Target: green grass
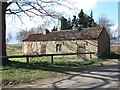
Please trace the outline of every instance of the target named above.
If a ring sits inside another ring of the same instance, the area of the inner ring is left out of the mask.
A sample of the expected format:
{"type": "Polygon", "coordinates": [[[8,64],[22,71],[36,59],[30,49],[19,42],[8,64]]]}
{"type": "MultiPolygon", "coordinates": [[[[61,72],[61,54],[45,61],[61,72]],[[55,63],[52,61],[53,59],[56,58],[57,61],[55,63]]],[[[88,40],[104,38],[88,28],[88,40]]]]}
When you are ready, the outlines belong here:
{"type": "MultiPolygon", "coordinates": [[[[51,62],[49,60],[43,59],[39,62],[37,61],[36,63],[35,61],[30,63],[29,66],[27,63],[23,62],[18,62],[14,61],[10,63],[12,64],[7,65],[2,67],[2,78],[3,84],[8,84],[10,82],[28,82],[39,79],[45,78],[54,77],[67,74],[70,74],[70,72],[79,72],[83,70],[85,70],[83,69],[89,66],[93,66],[100,63],[101,62],[105,60],[99,59],[95,59],[84,61],[72,61],[64,60],[65,58],[61,59],[63,58],[56,58],[58,57],[54,58],[55,60],[54,64],[51,64],[51,62]]],[[[47,58],[49,58],[48,56],[47,58]]]]}
{"type": "Polygon", "coordinates": [[[119,59],[120,57],[120,53],[110,52],[109,54],[104,56],[103,58],[108,59],[119,59]]]}
{"type": "Polygon", "coordinates": [[[45,71],[40,69],[36,69],[30,68],[31,67],[26,65],[25,63],[25,65],[19,64],[23,66],[16,66],[18,67],[14,66],[16,67],[12,66],[4,66],[2,70],[2,80],[3,82],[1,83],[5,84],[9,82],[21,81],[26,82],[38,79],[50,77],[52,76],[52,77],[57,75],[60,73],[57,73],[49,71],[45,71]]]}
{"type": "MultiPolygon", "coordinates": [[[[12,44],[14,45],[11,44],[9,45],[7,45],[7,51],[6,51],[8,56],[17,55],[23,55],[22,50],[22,49],[21,45],[17,44],[12,44]]],[[[26,62],[26,58],[11,58],[8,60],[21,62],[26,62]]]]}
{"type": "Polygon", "coordinates": [[[6,50],[7,54],[8,55],[10,56],[11,55],[22,55],[22,47],[19,45],[7,45],[7,52],[6,50]]]}
{"type": "MultiPolygon", "coordinates": [[[[51,64],[51,57],[36,57],[34,58],[30,58],[30,64],[27,64],[26,62],[26,58],[18,58],[10,59],[12,62],[8,65],[2,66],[2,71],[0,71],[2,74],[2,84],[7,85],[10,81],[11,83],[12,84],[18,82],[28,82],[39,79],[45,78],[54,77],[67,74],[71,74],[71,72],[79,72],[90,66],[94,66],[101,63],[102,62],[107,60],[105,59],[96,59],[81,61],[80,59],[76,58],[60,57],[54,57],[54,64],[51,64]]],[[[10,45],[7,49],[7,54],[10,55],[14,55],[19,54],[17,53],[18,51],[20,55],[21,54],[22,54],[20,47],[15,47],[14,45],[14,52],[11,52],[12,49],[10,45]],[[17,50],[17,52],[16,53],[16,48],[17,50]]]]}

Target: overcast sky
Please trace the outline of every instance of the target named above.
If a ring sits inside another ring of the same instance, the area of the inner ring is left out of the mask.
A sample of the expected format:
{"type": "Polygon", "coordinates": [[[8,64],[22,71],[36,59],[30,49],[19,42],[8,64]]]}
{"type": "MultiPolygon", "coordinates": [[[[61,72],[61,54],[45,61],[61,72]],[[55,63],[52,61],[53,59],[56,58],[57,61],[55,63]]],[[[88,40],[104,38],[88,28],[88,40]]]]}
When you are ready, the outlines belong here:
{"type": "MultiPolygon", "coordinates": [[[[111,28],[113,29],[117,28],[118,24],[118,1],[120,0],[71,0],[69,1],[74,2],[73,5],[76,9],[74,10],[70,10],[67,8],[61,6],[57,6],[55,9],[64,14],[63,15],[63,16],[68,19],[68,17],[73,17],[73,15],[74,15],[78,16],[77,15],[80,11],[82,8],[84,12],[89,15],[92,9],[93,13],[93,18],[94,18],[96,22],[100,16],[103,15],[110,19],[114,24],[115,25],[111,28]]],[[[43,20],[42,18],[34,17],[33,21],[30,21],[29,18],[23,15],[22,18],[22,19],[24,23],[24,24],[25,25],[21,24],[20,19],[19,21],[16,17],[16,19],[12,19],[15,17],[11,16],[7,16],[6,20],[7,26],[7,33],[11,32],[13,37],[13,38],[10,43],[18,43],[15,39],[16,33],[22,29],[27,29],[25,28],[29,29],[33,27],[38,27],[36,26],[40,25],[45,22],[46,19],[43,20]]],[[[52,24],[53,25],[50,25],[48,29],[50,29],[56,24],[54,23],[50,20],[52,24]]],[[[15,8],[14,4],[11,6],[15,8]]],[[[57,24],[57,19],[56,22],[57,24]]]]}

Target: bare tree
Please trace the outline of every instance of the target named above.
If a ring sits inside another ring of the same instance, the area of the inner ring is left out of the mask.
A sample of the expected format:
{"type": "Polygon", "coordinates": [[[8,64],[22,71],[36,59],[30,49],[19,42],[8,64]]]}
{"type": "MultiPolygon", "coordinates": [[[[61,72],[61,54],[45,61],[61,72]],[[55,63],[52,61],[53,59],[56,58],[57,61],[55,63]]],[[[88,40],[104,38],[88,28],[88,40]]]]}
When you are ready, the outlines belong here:
{"type": "Polygon", "coordinates": [[[16,40],[19,40],[17,41],[22,42],[22,40],[26,38],[28,35],[28,31],[26,30],[22,30],[16,34],[16,40]]]}
{"type": "Polygon", "coordinates": [[[98,25],[101,26],[105,27],[108,32],[108,33],[110,37],[111,39],[112,37],[112,35],[110,29],[111,31],[110,27],[114,25],[108,18],[103,15],[101,15],[98,19],[98,25]]]}
{"type": "Polygon", "coordinates": [[[11,40],[12,39],[12,35],[11,32],[6,35],[8,35],[6,39],[6,43],[8,44],[11,40]]]}
{"type": "Polygon", "coordinates": [[[111,43],[120,43],[120,27],[118,26],[111,32],[112,34],[111,43]]]}
{"type": "MultiPolygon", "coordinates": [[[[2,34],[1,40],[2,44],[1,52],[2,51],[0,54],[1,54],[0,56],[6,56],[6,16],[5,18],[6,14],[14,15],[18,17],[21,21],[22,22],[21,16],[20,13],[22,13],[26,15],[31,18],[34,16],[38,16],[42,17],[49,16],[55,18],[56,18],[59,13],[59,10],[58,12],[53,9],[53,6],[58,5],[62,5],[66,7],[68,7],[62,2],[67,0],[36,0],[33,2],[32,2],[33,0],[21,0],[24,2],[14,2],[17,0],[0,0],[0,20],[3,20],[0,23],[0,34],[2,34]],[[13,8],[14,7],[9,7],[12,5],[14,5],[12,4],[17,5],[13,8]]],[[[6,64],[10,61],[6,58],[2,58],[1,60],[5,60],[1,63],[6,63],[6,64]]]]}
{"type": "Polygon", "coordinates": [[[36,32],[37,33],[38,33],[42,32],[43,28],[41,25],[39,26],[38,26],[35,28],[36,32]]]}
{"type": "Polygon", "coordinates": [[[21,44],[22,40],[23,40],[27,38],[30,34],[41,33],[43,29],[39,26],[35,28],[31,28],[30,30],[25,29],[27,30],[20,30],[16,35],[16,40],[18,40],[21,44]]]}

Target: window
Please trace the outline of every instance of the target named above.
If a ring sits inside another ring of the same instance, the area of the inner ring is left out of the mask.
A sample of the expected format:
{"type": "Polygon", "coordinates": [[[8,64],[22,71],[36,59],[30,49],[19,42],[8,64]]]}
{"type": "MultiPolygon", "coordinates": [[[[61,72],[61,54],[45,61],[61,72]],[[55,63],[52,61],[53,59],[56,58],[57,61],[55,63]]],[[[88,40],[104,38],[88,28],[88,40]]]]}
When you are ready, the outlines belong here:
{"type": "Polygon", "coordinates": [[[81,44],[83,43],[77,45],[77,52],[80,53],[84,53],[85,51],[85,44],[81,44]]]}
{"type": "Polygon", "coordinates": [[[62,44],[56,44],[56,52],[58,52],[62,51],[62,44]]]}

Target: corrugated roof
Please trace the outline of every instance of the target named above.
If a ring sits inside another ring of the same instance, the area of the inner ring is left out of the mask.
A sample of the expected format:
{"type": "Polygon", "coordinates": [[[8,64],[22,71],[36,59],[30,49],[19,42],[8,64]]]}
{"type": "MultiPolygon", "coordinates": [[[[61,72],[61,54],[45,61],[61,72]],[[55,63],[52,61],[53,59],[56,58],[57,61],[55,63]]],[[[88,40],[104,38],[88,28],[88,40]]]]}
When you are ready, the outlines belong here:
{"type": "Polygon", "coordinates": [[[50,32],[44,35],[41,33],[37,34],[33,34],[29,35],[25,40],[22,41],[50,41],[65,40],[86,40],[84,39],[94,40],[98,39],[98,38],[100,34],[104,28],[102,27],[94,27],[92,28],[85,28],[81,30],[64,30],[60,31],[50,32]]]}

